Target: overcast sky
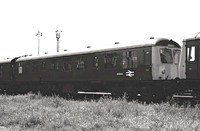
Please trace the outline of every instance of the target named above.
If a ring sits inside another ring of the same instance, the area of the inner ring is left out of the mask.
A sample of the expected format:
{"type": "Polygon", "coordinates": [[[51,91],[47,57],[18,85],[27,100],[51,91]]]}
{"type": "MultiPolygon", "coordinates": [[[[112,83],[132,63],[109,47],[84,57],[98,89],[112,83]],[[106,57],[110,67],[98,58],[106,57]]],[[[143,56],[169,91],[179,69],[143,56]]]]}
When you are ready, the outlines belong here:
{"type": "Polygon", "coordinates": [[[189,36],[200,31],[200,18],[199,14],[200,10],[199,6],[200,2],[199,0],[0,0],[0,58],[11,57],[28,54],[37,54],[37,39],[36,35],[37,31],[41,31],[43,35],[41,38],[41,53],[47,52],[52,53],[56,53],[56,39],[55,30],[62,30],[60,41],[60,50],[75,48],[84,48],[88,45],[95,46],[111,44],[118,42],[128,42],[143,39],[147,39],[151,37],[163,37],[173,39],[181,44],[182,39],[184,39],[189,36]]]}

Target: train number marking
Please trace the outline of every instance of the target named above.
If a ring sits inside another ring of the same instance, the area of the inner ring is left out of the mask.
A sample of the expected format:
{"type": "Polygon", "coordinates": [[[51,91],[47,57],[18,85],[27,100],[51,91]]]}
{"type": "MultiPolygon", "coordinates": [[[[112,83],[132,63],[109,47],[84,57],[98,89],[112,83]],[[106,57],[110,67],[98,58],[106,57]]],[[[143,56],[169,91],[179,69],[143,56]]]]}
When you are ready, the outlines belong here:
{"type": "Polygon", "coordinates": [[[123,76],[123,73],[117,73],[117,76],[123,76]]]}
{"type": "Polygon", "coordinates": [[[134,71],[127,70],[129,71],[126,72],[126,76],[129,77],[133,77],[134,75],[134,71]]]}

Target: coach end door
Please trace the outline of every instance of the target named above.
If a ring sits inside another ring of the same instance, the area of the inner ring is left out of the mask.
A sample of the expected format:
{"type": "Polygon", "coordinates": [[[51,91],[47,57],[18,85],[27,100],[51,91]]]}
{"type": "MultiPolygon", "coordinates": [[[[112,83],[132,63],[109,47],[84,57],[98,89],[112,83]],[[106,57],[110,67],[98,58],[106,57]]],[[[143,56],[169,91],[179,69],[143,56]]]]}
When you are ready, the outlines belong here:
{"type": "Polygon", "coordinates": [[[199,54],[200,48],[199,49],[200,45],[200,40],[194,40],[190,41],[187,41],[186,44],[186,75],[187,79],[200,79],[200,52],[199,54]]]}
{"type": "Polygon", "coordinates": [[[147,47],[143,49],[143,55],[144,63],[143,64],[145,65],[141,66],[144,68],[140,71],[143,71],[141,73],[143,80],[152,80],[152,56],[151,47],[147,47]]]}

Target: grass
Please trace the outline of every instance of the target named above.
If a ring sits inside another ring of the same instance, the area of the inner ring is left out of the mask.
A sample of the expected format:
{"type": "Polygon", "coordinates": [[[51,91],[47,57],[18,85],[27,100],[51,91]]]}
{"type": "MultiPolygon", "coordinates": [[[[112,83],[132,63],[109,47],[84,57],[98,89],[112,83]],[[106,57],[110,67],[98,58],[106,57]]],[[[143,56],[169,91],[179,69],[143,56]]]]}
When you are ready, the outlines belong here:
{"type": "Polygon", "coordinates": [[[112,100],[108,98],[92,101],[82,101],[68,100],[61,98],[57,96],[51,97],[45,97],[38,94],[29,94],[25,95],[20,95],[14,96],[0,95],[0,126],[5,128],[11,131],[25,130],[32,131],[52,131],[56,130],[63,131],[94,131],[92,130],[101,131],[99,130],[108,131],[114,131],[118,130],[125,131],[189,131],[195,131],[200,130],[200,107],[182,107],[175,105],[170,105],[169,103],[155,104],[141,104],[135,101],[129,102],[123,99],[116,100],[112,100]]]}

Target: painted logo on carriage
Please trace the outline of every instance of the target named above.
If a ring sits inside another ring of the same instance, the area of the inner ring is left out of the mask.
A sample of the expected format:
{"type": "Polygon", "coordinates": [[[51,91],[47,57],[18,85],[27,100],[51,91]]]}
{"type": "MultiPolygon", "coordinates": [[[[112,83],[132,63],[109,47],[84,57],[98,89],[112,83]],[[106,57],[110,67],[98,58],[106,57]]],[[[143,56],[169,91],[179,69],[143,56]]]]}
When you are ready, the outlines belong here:
{"type": "Polygon", "coordinates": [[[134,71],[127,70],[129,71],[126,72],[126,76],[129,77],[133,77],[134,75],[134,71]]]}

